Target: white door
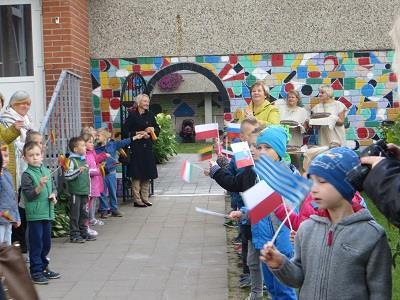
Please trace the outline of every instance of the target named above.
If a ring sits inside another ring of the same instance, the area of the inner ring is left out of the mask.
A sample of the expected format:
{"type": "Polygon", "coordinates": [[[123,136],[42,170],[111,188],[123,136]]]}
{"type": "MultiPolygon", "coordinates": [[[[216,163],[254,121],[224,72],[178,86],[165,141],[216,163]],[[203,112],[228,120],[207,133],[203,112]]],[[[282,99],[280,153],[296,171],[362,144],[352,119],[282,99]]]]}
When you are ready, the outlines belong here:
{"type": "Polygon", "coordinates": [[[42,9],[40,0],[0,0],[0,92],[5,96],[5,105],[7,105],[12,94],[18,90],[25,90],[30,94],[32,101],[32,105],[29,113],[33,119],[35,127],[39,128],[40,123],[44,115],[45,107],[45,91],[43,55],[42,28],[42,9]]]}

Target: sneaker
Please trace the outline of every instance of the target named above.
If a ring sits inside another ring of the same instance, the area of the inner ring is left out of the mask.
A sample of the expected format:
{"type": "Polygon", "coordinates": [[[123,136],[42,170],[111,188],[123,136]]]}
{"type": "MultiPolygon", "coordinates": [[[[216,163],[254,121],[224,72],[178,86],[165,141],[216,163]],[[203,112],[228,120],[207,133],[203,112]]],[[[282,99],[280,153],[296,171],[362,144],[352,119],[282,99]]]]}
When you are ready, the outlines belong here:
{"type": "Polygon", "coordinates": [[[251,286],[251,279],[249,275],[248,277],[244,277],[239,283],[239,287],[242,288],[252,287],[251,286]]]}
{"type": "Polygon", "coordinates": [[[233,239],[232,242],[233,245],[241,245],[242,243],[242,241],[240,237],[237,237],[233,239]]]}
{"type": "Polygon", "coordinates": [[[49,283],[49,279],[42,274],[43,273],[38,273],[36,274],[32,274],[31,276],[33,284],[34,283],[40,285],[47,285],[49,283]]]}
{"type": "Polygon", "coordinates": [[[61,277],[61,274],[56,272],[54,272],[50,270],[47,268],[43,271],[43,275],[48,279],[57,279],[61,277]]]}
{"type": "Polygon", "coordinates": [[[106,212],[102,212],[100,216],[101,219],[107,219],[108,217],[108,213],[106,212]]]}
{"type": "Polygon", "coordinates": [[[231,228],[235,228],[237,226],[235,221],[229,220],[223,224],[225,227],[231,228]]]}
{"type": "Polygon", "coordinates": [[[117,211],[112,212],[111,216],[114,217],[123,217],[123,212],[122,214],[119,210],[115,210],[117,211]]]}
{"type": "Polygon", "coordinates": [[[98,234],[98,232],[97,231],[90,228],[87,229],[88,235],[95,236],[95,238],[98,234]]]}
{"type": "Polygon", "coordinates": [[[104,222],[100,220],[93,218],[95,219],[93,219],[89,221],[89,225],[92,226],[98,225],[100,226],[104,225],[104,222]]]}
{"type": "Polygon", "coordinates": [[[71,237],[70,240],[71,243],[85,243],[85,239],[80,236],[76,236],[78,237],[71,237]]]}
{"type": "Polygon", "coordinates": [[[261,295],[262,296],[257,296],[251,293],[250,293],[247,298],[244,299],[247,300],[263,300],[263,296],[261,295]]]}
{"type": "Polygon", "coordinates": [[[88,234],[85,236],[83,236],[83,240],[84,239],[87,241],[95,241],[97,239],[96,236],[95,236],[88,234]]]}

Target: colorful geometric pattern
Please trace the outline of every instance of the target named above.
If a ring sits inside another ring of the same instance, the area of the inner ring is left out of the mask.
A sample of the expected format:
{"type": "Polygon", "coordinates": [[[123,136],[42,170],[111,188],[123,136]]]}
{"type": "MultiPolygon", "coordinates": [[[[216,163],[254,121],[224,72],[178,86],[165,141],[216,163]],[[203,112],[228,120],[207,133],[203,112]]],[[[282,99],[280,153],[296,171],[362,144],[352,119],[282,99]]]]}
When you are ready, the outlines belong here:
{"type": "Polygon", "coordinates": [[[246,105],[250,100],[249,87],[257,80],[265,80],[271,91],[271,99],[285,98],[288,91],[294,88],[300,92],[304,106],[309,107],[315,104],[319,86],[323,84],[327,84],[333,86],[335,98],[345,104],[348,109],[346,124],[347,131],[346,135],[347,140],[354,141],[354,148],[370,144],[373,138],[377,138],[380,121],[388,119],[393,120],[400,112],[396,82],[396,77],[391,68],[391,63],[393,59],[393,51],[349,51],[343,52],[308,53],[294,54],[266,54],[211,56],[181,57],[157,57],[122,59],[92,59],[91,68],[93,95],[94,121],[96,127],[107,126],[115,131],[119,131],[120,125],[119,108],[121,88],[124,78],[118,78],[116,74],[118,70],[126,70],[130,72],[139,72],[148,82],[157,71],[171,64],[185,62],[198,64],[208,69],[220,78],[229,96],[231,112],[246,105]]]}

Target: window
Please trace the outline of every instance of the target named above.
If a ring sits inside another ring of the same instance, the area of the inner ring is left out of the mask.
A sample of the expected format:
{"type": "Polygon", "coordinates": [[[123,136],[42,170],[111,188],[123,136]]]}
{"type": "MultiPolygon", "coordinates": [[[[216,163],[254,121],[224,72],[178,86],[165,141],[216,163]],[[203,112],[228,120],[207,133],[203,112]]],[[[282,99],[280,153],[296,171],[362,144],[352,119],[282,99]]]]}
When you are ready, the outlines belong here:
{"type": "Polygon", "coordinates": [[[0,77],[29,76],[33,76],[33,63],[31,17],[31,6],[27,4],[25,5],[0,5],[0,77]]]}

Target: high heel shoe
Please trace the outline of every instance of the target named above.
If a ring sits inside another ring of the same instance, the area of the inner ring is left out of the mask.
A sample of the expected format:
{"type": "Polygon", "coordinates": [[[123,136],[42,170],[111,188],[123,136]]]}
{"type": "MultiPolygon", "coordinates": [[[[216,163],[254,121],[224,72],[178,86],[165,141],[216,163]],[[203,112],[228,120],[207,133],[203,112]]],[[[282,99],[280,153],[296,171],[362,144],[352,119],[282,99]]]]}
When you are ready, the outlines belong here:
{"type": "Polygon", "coordinates": [[[134,207],[147,207],[147,205],[143,203],[140,203],[134,202],[134,207]]]}
{"type": "Polygon", "coordinates": [[[152,203],[148,201],[144,201],[142,200],[143,203],[147,206],[152,206],[152,203]]]}

